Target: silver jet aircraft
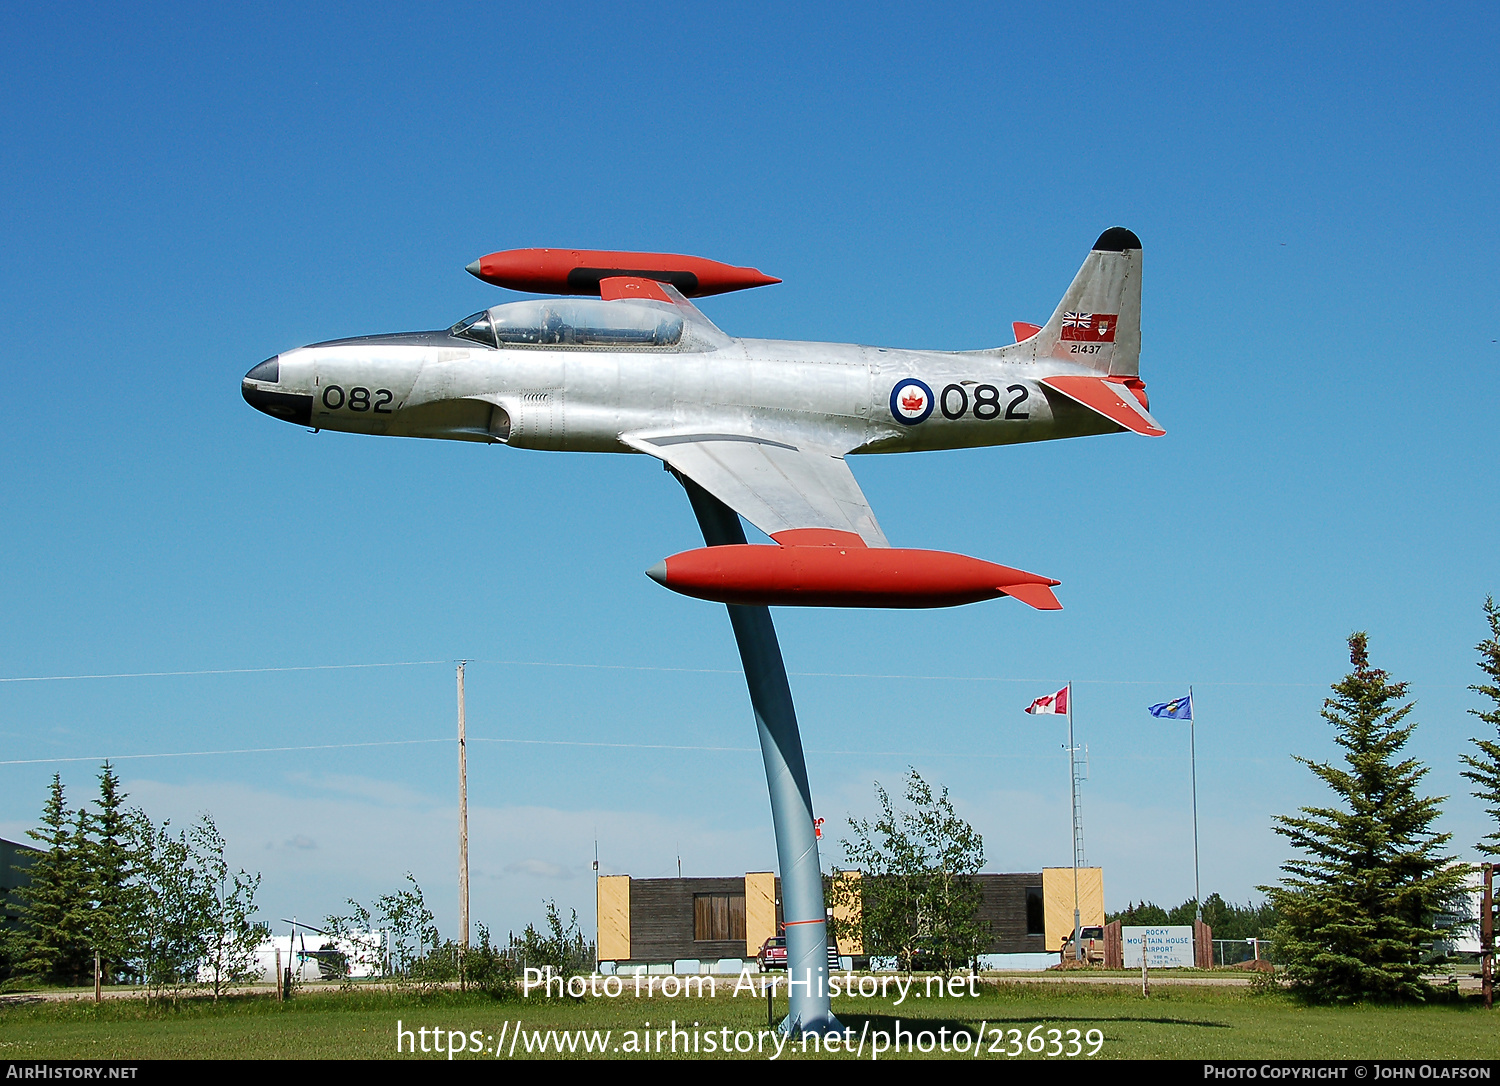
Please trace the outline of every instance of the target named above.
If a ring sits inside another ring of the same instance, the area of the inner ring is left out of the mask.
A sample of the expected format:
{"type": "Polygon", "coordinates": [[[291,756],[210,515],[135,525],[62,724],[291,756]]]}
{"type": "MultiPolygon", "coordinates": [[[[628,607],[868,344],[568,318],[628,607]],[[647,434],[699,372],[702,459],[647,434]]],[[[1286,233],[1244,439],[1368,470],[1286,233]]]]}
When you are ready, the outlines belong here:
{"type": "MultiPolygon", "coordinates": [[[[707,548],[674,556],[648,572],[660,582],[687,594],[729,603],[909,607],[942,606],[1007,595],[1044,610],[1059,607],[1049,578],[951,553],[892,549],[849,468],[849,455],[979,447],[1128,431],[1159,436],[1139,375],[1142,253],[1137,235],[1117,226],[1102,233],[1046,325],[1015,324],[1017,342],[983,351],[946,352],[731,337],[717,328],[673,283],[693,288],[698,279],[659,270],[604,269],[545,281],[598,295],[517,300],[475,313],[445,330],[364,336],[291,349],[254,367],[243,379],[243,398],[266,414],[313,429],[505,444],[529,449],[637,453],[655,457],[769,535],[779,547],[707,548]]],[[[739,286],[776,281],[755,271],[700,261],[741,276],[739,286]]],[[[653,254],[596,254],[642,265],[653,254]]],[[[525,250],[555,262],[561,250],[525,250]]]]}
{"type": "MultiPolygon", "coordinates": [[[[1116,227],[1102,234],[1046,325],[1015,325],[1017,343],[984,351],[942,352],[735,338],[719,330],[686,298],[775,282],[757,271],[672,255],[522,249],[479,259],[468,270],[492,283],[573,296],[498,304],[441,331],[369,336],[310,345],[268,359],[245,375],[242,394],[252,407],[312,429],[500,443],[535,449],[644,453],[663,462],[684,484],[708,546],[672,556],[647,572],[670,589],[726,603],[745,671],[765,766],[776,844],[789,978],[787,1033],[840,1031],[830,1006],[827,920],[812,797],[794,706],[768,605],[932,607],[1010,596],[1039,609],[1057,609],[1053,579],[953,553],[890,547],[847,464],[849,454],[966,448],[1125,431],[1159,436],[1139,377],[1141,250],[1135,234],[1116,227]],[[777,545],[747,545],[740,517],[766,532],[777,545]]],[[[609,956],[631,958],[629,947],[612,947],[609,956]]]]}

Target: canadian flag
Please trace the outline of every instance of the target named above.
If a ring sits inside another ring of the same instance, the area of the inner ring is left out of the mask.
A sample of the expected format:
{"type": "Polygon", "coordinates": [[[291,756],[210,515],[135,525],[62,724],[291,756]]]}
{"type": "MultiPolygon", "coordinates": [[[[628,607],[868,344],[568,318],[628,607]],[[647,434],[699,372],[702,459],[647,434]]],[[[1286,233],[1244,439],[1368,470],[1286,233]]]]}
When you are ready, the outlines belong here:
{"type": "Polygon", "coordinates": [[[1065,687],[1054,694],[1038,698],[1024,711],[1030,714],[1066,715],[1068,711],[1068,688],[1065,687]]]}

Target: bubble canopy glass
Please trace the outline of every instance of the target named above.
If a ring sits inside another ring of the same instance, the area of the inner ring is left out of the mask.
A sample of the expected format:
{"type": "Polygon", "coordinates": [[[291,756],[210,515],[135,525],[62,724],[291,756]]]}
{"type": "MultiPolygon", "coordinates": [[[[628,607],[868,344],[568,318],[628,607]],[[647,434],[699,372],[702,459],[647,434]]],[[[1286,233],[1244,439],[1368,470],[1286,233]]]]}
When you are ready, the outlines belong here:
{"type": "Polygon", "coordinates": [[[683,318],[676,313],[650,304],[582,298],[528,300],[499,305],[472,315],[454,325],[449,333],[493,348],[517,345],[662,347],[679,344],[683,333],[683,318]]]}

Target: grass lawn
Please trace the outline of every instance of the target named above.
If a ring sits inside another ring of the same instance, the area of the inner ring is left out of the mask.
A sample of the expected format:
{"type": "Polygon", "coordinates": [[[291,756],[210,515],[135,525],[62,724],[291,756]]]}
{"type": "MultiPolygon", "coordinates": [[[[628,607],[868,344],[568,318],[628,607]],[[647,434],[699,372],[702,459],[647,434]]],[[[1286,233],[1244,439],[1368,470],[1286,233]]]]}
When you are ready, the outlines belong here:
{"type": "MultiPolygon", "coordinates": [[[[699,1023],[698,1058],[708,1058],[701,1033],[713,1029],[718,1043],[744,1029],[742,1044],[766,1026],[766,1000],[750,996],[706,998],[635,998],[627,991],[617,999],[495,1001],[473,993],[444,992],[423,997],[374,991],[309,993],[279,1005],[267,995],[222,1000],[218,1005],[197,998],[173,1010],[148,1010],[142,1002],[4,1004],[0,1009],[0,1059],[303,1058],[394,1058],[397,1028],[462,1031],[493,1050],[499,1037],[511,1037],[518,1020],[526,1030],[610,1031],[610,1049],[637,1044],[648,1020],[652,1031],[699,1023]]],[[[836,998],[833,1010],[857,1037],[902,1029],[946,1029],[949,1045],[957,1030],[965,1042],[986,1022],[981,1057],[1001,1061],[1038,1028],[1033,1045],[1046,1044],[1049,1030],[1060,1030],[1060,1047],[1071,1048],[1069,1030],[1077,1030],[1086,1054],[1088,1030],[1099,1030],[1104,1038],[1097,1058],[1203,1058],[1500,1059],[1497,1019],[1472,998],[1412,1007],[1308,1007],[1282,994],[1261,994],[1242,988],[1164,988],[1143,999],[1138,990],[1097,987],[1003,984],[974,998],[928,999],[836,998]]],[[[641,1051],[642,1058],[673,1058],[671,1051],[641,1051]]],[[[747,1058],[767,1058],[772,1042],[760,1039],[761,1051],[747,1058]]],[[[404,1058],[443,1059],[442,1053],[417,1053],[404,1058]]],[[[788,1048],[780,1058],[815,1058],[788,1048]]],[[[777,999],[777,1014],[785,1014],[785,998],[777,999]]]]}

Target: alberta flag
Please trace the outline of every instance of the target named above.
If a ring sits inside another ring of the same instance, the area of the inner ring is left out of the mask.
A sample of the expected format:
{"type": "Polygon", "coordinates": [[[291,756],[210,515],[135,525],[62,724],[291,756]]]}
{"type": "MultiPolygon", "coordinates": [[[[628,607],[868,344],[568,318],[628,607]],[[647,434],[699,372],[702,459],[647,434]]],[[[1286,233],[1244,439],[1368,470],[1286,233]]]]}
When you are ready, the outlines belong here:
{"type": "Polygon", "coordinates": [[[1037,699],[1024,711],[1029,714],[1041,714],[1064,715],[1068,714],[1068,687],[1064,688],[1053,695],[1045,696],[1037,699]]]}
{"type": "Polygon", "coordinates": [[[1193,720],[1192,696],[1190,695],[1169,702],[1151,706],[1148,710],[1153,717],[1181,720],[1193,720]]]}

